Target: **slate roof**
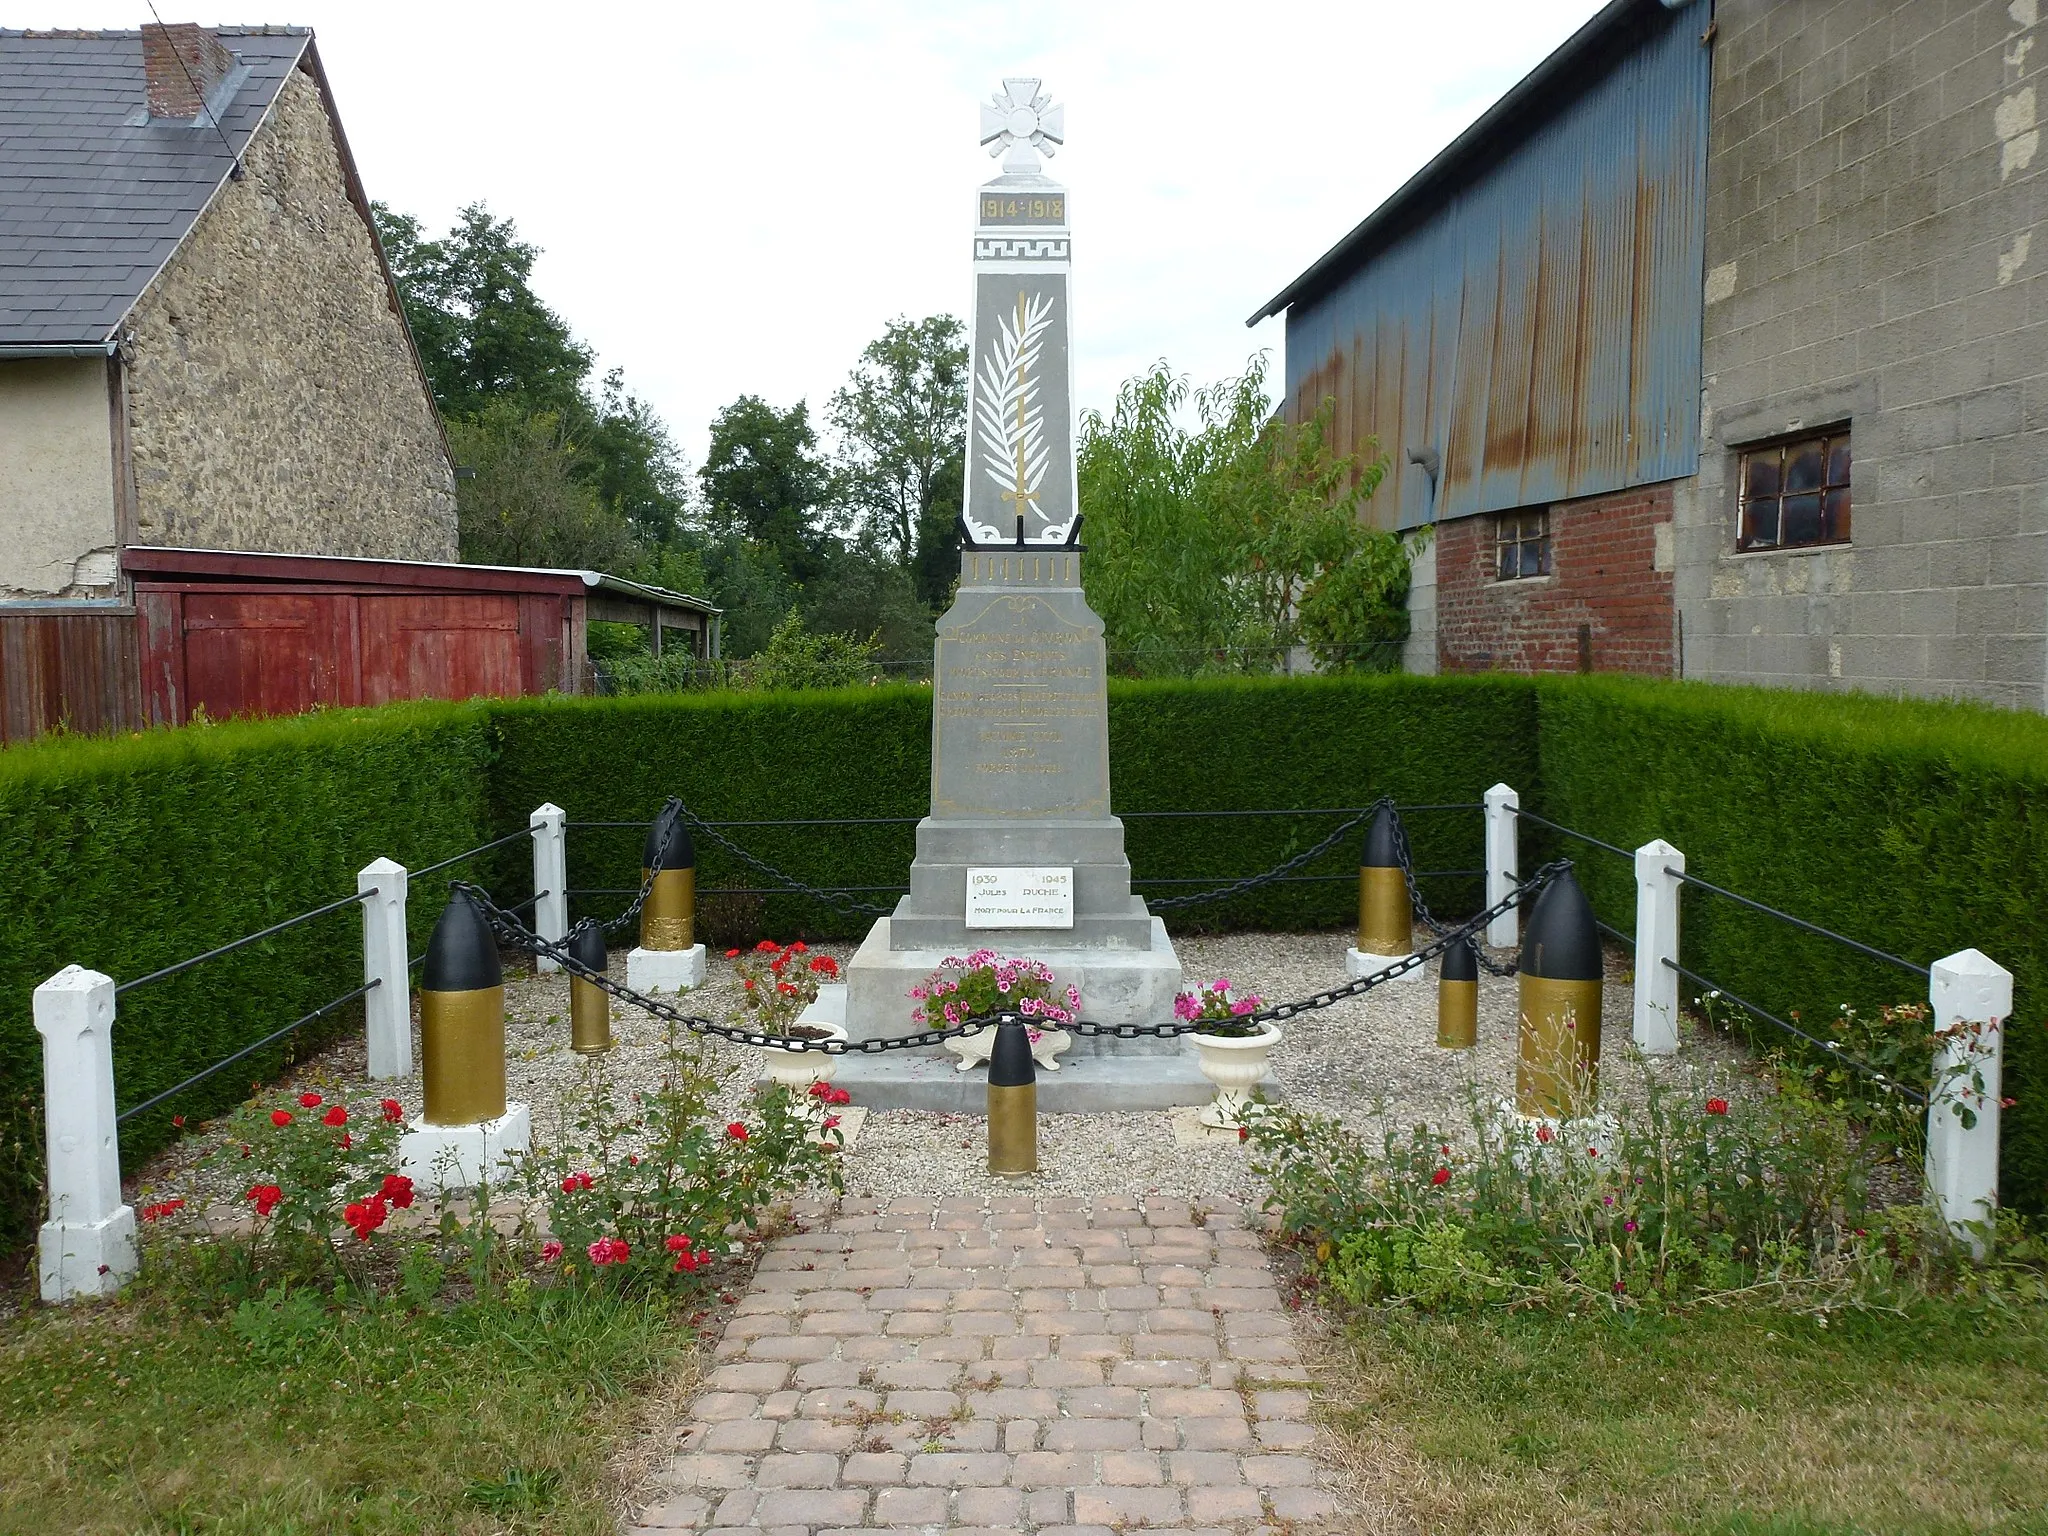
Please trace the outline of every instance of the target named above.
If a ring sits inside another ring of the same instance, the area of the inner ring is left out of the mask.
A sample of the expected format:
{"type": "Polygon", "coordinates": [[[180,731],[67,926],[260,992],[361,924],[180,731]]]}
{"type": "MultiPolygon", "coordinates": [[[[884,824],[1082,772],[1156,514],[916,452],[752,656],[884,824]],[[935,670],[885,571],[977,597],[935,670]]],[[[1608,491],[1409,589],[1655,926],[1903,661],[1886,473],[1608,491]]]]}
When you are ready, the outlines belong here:
{"type": "MultiPolygon", "coordinates": [[[[141,36],[138,31],[28,32],[0,29],[0,347],[105,345],[142,291],[168,260],[232,168],[231,153],[211,126],[146,119],[141,36]]],[[[221,28],[215,32],[248,72],[221,111],[221,128],[240,155],[312,39],[306,28],[221,28]]]]}

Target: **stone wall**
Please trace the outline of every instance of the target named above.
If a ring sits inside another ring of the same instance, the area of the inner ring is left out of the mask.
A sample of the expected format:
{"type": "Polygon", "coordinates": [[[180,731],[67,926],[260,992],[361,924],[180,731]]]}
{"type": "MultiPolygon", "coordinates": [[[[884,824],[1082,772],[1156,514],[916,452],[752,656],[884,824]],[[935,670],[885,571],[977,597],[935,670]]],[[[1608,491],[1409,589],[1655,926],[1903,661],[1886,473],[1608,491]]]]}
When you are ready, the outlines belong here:
{"type": "Polygon", "coordinates": [[[246,175],[226,186],[136,308],[126,356],[139,544],[451,561],[457,556],[453,476],[434,410],[392,306],[368,229],[348,197],[336,139],[315,84],[295,71],[245,156],[246,175]]]}
{"type": "Polygon", "coordinates": [[[2040,102],[2048,43],[2037,0],[1722,0],[1717,10],[1708,175],[1702,469],[1675,499],[1677,578],[1687,676],[1976,698],[2040,709],[2048,683],[2048,277],[2040,102]],[[1736,554],[1737,449],[1748,443],[1844,421],[1852,427],[1852,543],[1808,552],[1736,554]]]}
{"type": "Polygon", "coordinates": [[[0,509],[4,509],[7,537],[0,544],[0,598],[108,597],[115,591],[116,502],[107,362],[104,358],[0,360],[0,509]]]}
{"type": "Polygon", "coordinates": [[[1616,671],[1672,676],[1674,635],[1670,531],[1673,485],[1668,482],[1553,505],[1548,509],[1552,574],[1504,581],[1496,580],[1496,513],[1456,519],[1437,525],[1433,598],[1437,663],[1442,672],[1497,670],[1524,672],[1616,671]]]}

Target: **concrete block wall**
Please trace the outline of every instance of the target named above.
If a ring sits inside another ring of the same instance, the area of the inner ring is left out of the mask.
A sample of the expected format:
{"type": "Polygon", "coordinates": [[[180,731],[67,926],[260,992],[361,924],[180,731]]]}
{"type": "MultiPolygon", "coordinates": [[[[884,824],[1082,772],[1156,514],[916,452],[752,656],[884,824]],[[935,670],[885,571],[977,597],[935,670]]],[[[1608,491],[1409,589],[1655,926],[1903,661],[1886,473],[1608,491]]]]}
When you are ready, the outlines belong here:
{"type": "Polygon", "coordinates": [[[1977,699],[2036,710],[2048,705],[2048,244],[2048,194],[2039,113],[2048,107],[2048,38],[2039,0],[1723,0],[1717,9],[1708,171],[1701,470],[1674,494],[1676,595],[1686,676],[1977,699]],[[1852,427],[1852,543],[1805,552],[1736,554],[1738,450],[1745,444],[1845,421],[1852,427]]]}
{"type": "Polygon", "coordinates": [[[1441,671],[1501,670],[1531,672],[1618,671],[1658,676],[1673,675],[1675,634],[1671,559],[1672,483],[1666,482],[1553,505],[1549,509],[1551,576],[1496,581],[1496,516],[1487,513],[1437,525],[1433,590],[1437,664],[1441,671]]]}

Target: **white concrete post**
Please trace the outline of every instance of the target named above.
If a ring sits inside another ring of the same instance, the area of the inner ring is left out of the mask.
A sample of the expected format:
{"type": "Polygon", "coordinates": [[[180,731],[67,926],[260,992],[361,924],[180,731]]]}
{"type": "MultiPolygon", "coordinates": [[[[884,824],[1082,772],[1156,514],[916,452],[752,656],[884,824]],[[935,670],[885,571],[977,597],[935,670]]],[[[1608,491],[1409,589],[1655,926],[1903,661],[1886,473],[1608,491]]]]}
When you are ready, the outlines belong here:
{"type": "Polygon", "coordinates": [[[412,1072],[410,974],[406,913],[409,872],[389,858],[379,858],[358,872],[358,891],[363,897],[364,981],[378,983],[365,997],[368,1069],[371,1079],[402,1078],[412,1072]]]}
{"type": "MultiPolygon", "coordinates": [[[[529,825],[532,830],[534,891],[540,895],[535,904],[534,931],[538,936],[558,945],[567,937],[566,851],[565,812],[553,803],[545,803],[530,814],[529,825]]],[[[546,955],[535,957],[538,972],[558,971],[559,963],[546,955]]]]}
{"type": "Polygon", "coordinates": [[[1669,1055],[1678,1050],[1679,974],[1672,968],[1679,960],[1679,904],[1685,855],[1660,838],[1644,845],[1635,851],[1637,899],[1634,975],[1633,1040],[1645,1055],[1669,1055]]]}
{"type": "MultiPolygon", "coordinates": [[[[1499,782],[1484,794],[1486,887],[1486,903],[1489,907],[1503,899],[1519,881],[1517,791],[1499,782]]],[[[1511,909],[1488,924],[1485,942],[1496,947],[1513,947],[1519,944],[1519,909],[1511,909]]]]}
{"type": "Polygon", "coordinates": [[[1929,1094],[1925,1182],[1938,1213],[1957,1237],[1969,1242],[1977,1257],[1985,1256],[1989,1234],[1968,1224],[1990,1222],[1997,1206],[2003,1024],[2012,1010],[2013,980],[2011,973],[1972,948],[1934,962],[1930,976],[1930,1001],[1938,1042],[1929,1094]]]}
{"type": "Polygon", "coordinates": [[[113,1294],[138,1269],[135,1214],[122,1200],[113,1075],[111,1032],[115,1016],[115,984],[110,977],[71,965],[34,989],[33,1020],[43,1039],[47,1173],[50,1218],[41,1228],[39,1247],[40,1295],[47,1302],[113,1294]]]}

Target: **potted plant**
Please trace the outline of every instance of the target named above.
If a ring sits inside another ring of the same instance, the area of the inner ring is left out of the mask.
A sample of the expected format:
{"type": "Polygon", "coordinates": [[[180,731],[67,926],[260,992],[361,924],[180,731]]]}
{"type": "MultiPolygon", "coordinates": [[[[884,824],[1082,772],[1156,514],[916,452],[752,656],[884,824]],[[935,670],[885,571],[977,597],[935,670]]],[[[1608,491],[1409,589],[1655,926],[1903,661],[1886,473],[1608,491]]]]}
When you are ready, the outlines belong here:
{"type": "Polygon", "coordinates": [[[1199,1024],[1192,1036],[1197,1049],[1199,1070],[1217,1086],[1216,1097],[1198,1114],[1199,1123],[1216,1129],[1239,1129],[1252,1100],[1252,1091],[1266,1074],[1268,1052],[1284,1037],[1277,1026],[1248,1019],[1262,1004],[1256,993],[1232,997],[1230,980],[1220,977],[1206,987],[1180,993],[1175,1002],[1176,1017],[1199,1024]]]}
{"type": "MultiPolygon", "coordinates": [[[[778,1040],[818,1042],[847,1039],[845,1027],[835,1023],[803,1019],[803,1014],[817,999],[820,983],[837,981],[840,968],[829,955],[812,955],[801,940],[785,946],[763,939],[751,951],[727,950],[742,984],[741,1007],[730,1016],[735,1024],[778,1040]]],[[[828,1083],[837,1071],[838,1056],[813,1050],[793,1049],[771,1043],[762,1047],[767,1077],[809,1102],[808,1091],[814,1084],[828,1083]]]]}
{"type": "MultiPolygon", "coordinates": [[[[921,986],[911,988],[913,1022],[926,1027],[948,1027],[1010,1011],[1025,1017],[1034,1059],[1048,1070],[1058,1070],[1056,1055],[1071,1046],[1073,1037],[1062,1027],[1076,1020],[1080,1000],[1076,987],[1059,985],[1052,970],[1041,962],[981,948],[963,957],[948,956],[921,986]]],[[[963,1057],[957,1070],[964,1071],[987,1060],[994,1043],[994,1030],[978,1030],[946,1042],[948,1048],[963,1057]]]]}

